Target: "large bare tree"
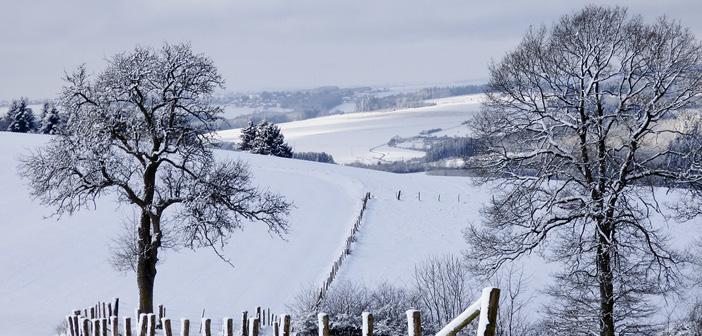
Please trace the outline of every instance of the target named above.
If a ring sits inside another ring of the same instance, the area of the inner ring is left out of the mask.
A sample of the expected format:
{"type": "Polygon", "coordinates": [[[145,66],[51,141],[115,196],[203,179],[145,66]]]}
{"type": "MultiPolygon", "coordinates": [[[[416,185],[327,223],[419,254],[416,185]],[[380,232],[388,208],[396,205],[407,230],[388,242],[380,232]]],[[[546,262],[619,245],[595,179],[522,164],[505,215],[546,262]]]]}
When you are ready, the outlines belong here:
{"type": "Polygon", "coordinates": [[[699,114],[694,108],[702,93],[702,48],[690,31],[679,23],[663,18],[650,24],[620,8],[591,6],[562,18],[550,27],[531,28],[519,45],[491,67],[487,97],[482,110],[473,122],[476,134],[484,141],[487,151],[476,164],[486,179],[496,185],[496,194],[484,211],[484,225],[470,227],[466,234],[470,246],[469,257],[489,271],[527,254],[544,251],[545,255],[567,265],[563,276],[572,285],[594,283],[592,293],[595,297],[594,320],[583,317],[590,310],[571,311],[571,317],[582,319],[574,323],[605,336],[635,330],[625,322],[630,312],[644,313],[638,301],[673,282],[679,258],[650,216],[669,210],[658,203],[654,194],[656,186],[699,188],[702,178],[699,114]],[[638,277],[638,283],[625,282],[638,277]]]}
{"type": "Polygon", "coordinates": [[[105,195],[116,195],[120,202],[132,204],[139,212],[134,248],[141,312],[153,312],[153,290],[160,250],[164,247],[164,234],[170,233],[169,242],[188,247],[217,247],[246,222],[255,221],[265,223],[271,231],[282,235],[287,229],[286,218],[290,205],[282,196],[258,189],[254,186],[247,166],[239,161],[216,161],[211,150],[212,134],[222,109],[209,103],[212,93],[224,84],[210,58],[192,52],[188,44],[165,44],[159,49],[137,47],[132,51],[118,54],[111,58],[103,71],[91,78],[83,66],[68,75],[60,100],[68,119],[64,129],[46,146],[26,157],[20,171],[29,181],[34,195],[46,204],[55,206],[57,215],[69,214],[91,205],[98,198],[105,195]]]}

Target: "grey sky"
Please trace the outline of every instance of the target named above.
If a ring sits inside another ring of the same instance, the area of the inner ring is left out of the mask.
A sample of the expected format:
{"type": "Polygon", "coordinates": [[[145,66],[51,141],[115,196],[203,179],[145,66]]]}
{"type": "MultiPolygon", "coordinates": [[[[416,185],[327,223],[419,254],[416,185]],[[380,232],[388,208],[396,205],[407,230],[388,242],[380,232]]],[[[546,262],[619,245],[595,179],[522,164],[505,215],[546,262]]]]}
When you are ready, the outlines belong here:
{"type": "MultiPolygon", "coordinates": [[[[96,70],[104,66],[104,59],[115,53],[138,45],[157,45],[164,41],[191,41],[194,49],[212,57],[227,81],[227,89],[231,91],[312,87],[324,85],[408,85],[485,79],[487,72],[487,65],[492,58],[498,58],[517,43],[530,24],[552,23],[560,16],[594,1],[540,1],[376,0],[289,0],[285,1],[165,0],[128,1],[124,0],[44,0],[30,1],[0,0],[0,100],[26,95],[32,98],[54,97],[60,89],[63,72],[83,63],[96,70]]],[[[663,14],[680,20],[702,39],[702,1],[696,0],[602,1],[598,3],[623,5],[650,20],[663,14]]]]}

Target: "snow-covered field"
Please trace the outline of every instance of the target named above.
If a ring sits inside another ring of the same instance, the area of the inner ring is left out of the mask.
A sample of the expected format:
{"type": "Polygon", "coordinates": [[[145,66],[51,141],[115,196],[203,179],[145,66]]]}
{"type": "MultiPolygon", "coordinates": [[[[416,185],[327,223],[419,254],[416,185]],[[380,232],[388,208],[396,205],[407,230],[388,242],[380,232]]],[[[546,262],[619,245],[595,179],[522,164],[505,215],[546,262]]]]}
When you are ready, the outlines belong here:
{"type": "MultiPolygon", "coordinates": [[[[469,119],[479,109],[482,95],[477,94],[439,99],[428,101],[437,105],[417,108],[400,109],[392,111],[362,112],[337,115],[279,124],[286,141],[297,151],[322,151],[333,155],[336,162],[343,163],[358,161],[374,163],[380,160],[401,160],[424,156],[424,152],[386,146],[387,142],[394,136],[409,137],[418,135],[423,131],[440,127],[443,131],[436,134],[438,136],[444,135],[453,136],[465,135],[468,130],[462,123],[469,119]]],[[[220,138],[225,141],[238,141],[240,129],[219,131],[220,138]]]]}
{"type": "MultiPolygon", "coordinates": [[[[428,257],[450,253],[459,254],[466,247],[461,233],[468,224],[480,222],[479,209],[490,196],[489,188],[473,186],[470,178],[429,176],[418,174],[394,174],[342,166],[223,151],[216,154],[221,158],[238,158],[248,161],[258,183],[286,195],[296,206],[290,218],[291,231],[285,240],[272,236],[261,226],[251,226],[235,235],[224,251],[236,267],[232,269],[208,250],[192,251],[188,250],[172,251],[166,254],[157,276],[155,301],[167,305],[169,317],[199,319],[203,308],[218,328],[221,316],[238,317],[241,311],[260,305],[280,314],[301,290],[320,284],[341,248],[360,207],[362,195],[369,190],[372,195],[358,238],[336,281],[348,280],[371,285],[386,282],[397,285],[410,285],[415,264],[428,257]],[[396,200],[397,190],[402,190],[402,200],[396,200]]],[[[136,284],[134,275],[115,272],[108,263],[111,241],[131,212],[128,206],[117,207],[109,198],[101,200],[94,210],[59,219],[45,218],[52,211],[30,199],[24,183],[16,174],[17,159],[25,152],[47,141],[46,136],[0,133],[0,208],[3,214],[0,224],[0,335],[51,335],[69,310],[91,305],[96,301],[120,297],[122,314],[131,313],[136,304],[136,284]]],[[[520,262],[526,271],[532,294],[544,286],[553,267],[535,257],[520,262]]],[[[671,226],[677,244],[687,244],[702,233],[701,220],[682,225],[671,226]]]]}

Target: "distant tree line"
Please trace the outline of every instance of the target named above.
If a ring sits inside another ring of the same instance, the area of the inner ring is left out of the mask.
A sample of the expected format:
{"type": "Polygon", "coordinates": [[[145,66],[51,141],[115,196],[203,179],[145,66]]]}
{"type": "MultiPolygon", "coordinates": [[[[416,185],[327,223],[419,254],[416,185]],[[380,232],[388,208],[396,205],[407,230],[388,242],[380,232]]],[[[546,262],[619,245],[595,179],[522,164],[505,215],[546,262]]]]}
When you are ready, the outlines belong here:
{"type": "Polygon", "coordinates": [[[311,161],[326,163],[330,163],[334,164],[335,162],[333,158],[330,154],[323,152],[295,152],[292,157],[295,159],[311,161]]]}
{"type": "Polygon", "coordinates": [[[42,107],[41,115],[37,118],[32,109],[28,105],[28,99],[23,97],[12,101],[6,114],[0,118],[0,130],[21,133],[30,133],[57,134],[64,121],[56,106],[52,103],[46,102],[42,107]]]}
{"type": "Polygon", "coordinates": [[[468,137],[462,137],[460,138],[446,138],[439,142],[433,143],[426,152],[425,159],[426,162],[433,162],[448,158],[459,157],[470,157],[479,154],[481,147],[479,140],[468,137]]]}

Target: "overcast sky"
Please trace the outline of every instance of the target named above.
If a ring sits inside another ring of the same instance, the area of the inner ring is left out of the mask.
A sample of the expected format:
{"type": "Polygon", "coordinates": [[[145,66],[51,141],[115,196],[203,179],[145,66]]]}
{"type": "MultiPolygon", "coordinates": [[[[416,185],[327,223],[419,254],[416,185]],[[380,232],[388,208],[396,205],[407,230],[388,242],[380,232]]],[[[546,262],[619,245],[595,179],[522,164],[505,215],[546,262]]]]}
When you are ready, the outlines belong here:
{"type": "MultiPolygon", "coordinates": [[[[339,1],[329,0],[244,1],[206,0],[62,0],[0,1],[0,99],[28,96],[32,98],[55,97],[60,89],[63,72],[85,62],[93,70],[100,70],[109,56],[137,45],[158,45],[163,42],[190,41],[194,49],[212,57],[226,80],[229,91],[299,88],[333,85],[343,86],[436,84],[485,79],[489,60],[497,59],[517,43],[530,24],[549,24],[559,17],[594,1],[540,1],[358,0],[339,1]]],[[[698,37],[702,37],[702,0],[648,0],[644,1],[601,1],[622,5],[650,20],[662,14],[677,19],[691,28],[698,37]]]]}

